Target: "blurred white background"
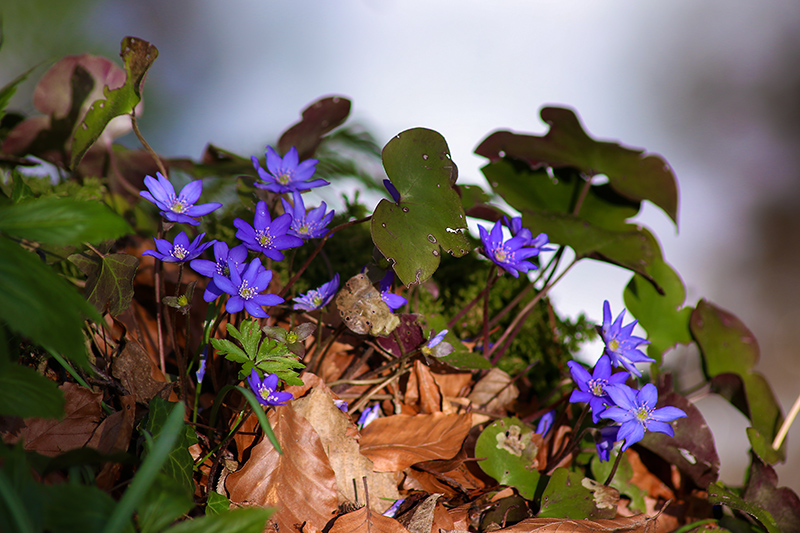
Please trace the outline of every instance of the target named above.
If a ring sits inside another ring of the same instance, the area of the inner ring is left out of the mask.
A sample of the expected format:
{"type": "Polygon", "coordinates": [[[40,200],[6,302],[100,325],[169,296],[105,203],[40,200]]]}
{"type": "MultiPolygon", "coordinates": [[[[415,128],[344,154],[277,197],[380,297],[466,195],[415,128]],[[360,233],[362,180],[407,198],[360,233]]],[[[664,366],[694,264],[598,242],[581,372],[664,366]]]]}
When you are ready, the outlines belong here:
{"type": "MultiPolygon", "coordinates": [[[[446,137],[463,183],[484,183],[479,169],[485,161],[471,153],[480,141],[496,128],[544,134],[538,111],[546,103],[574,107],[589,134],[661,154],[672,165],[681,189],[680,231],[658,210],[647,204],[638,220],[658,235],[667,258],[686,282],[689,305],[704,297],[736,314],[754,331],[763,351],[758,369],[769,378],[786,413],[800,390],[800,281],[798,277],[800,254],[800,149],[800,3],[773,0],[756,3],[734,0],[647,2],[622,1],[450,0],[259,0],[0,0],[5,42],[0,53],[0,85],[40,61],[53,61],[66,54],[90,52],[117,59],[121,37],[132,35],[151,41],[161,52],[147,79],[142,129],[151,144],[163,155],[198,158],[208,141],[244,155],[259,155],[308,103],[326,94],[342,94],[354,102],[352,117],[373,132],[381,145],[403,129],[419,126],[435,129],[446,137]]],[[[602,300],[609,299],[615,314],[622,308],[622,290],[631,275],[614,267],[592,263],[578,266],[552,296],[558,309],[571,315],[584,311],[592,320],[602,321],[602,300]]],[[[697,401],[717,438],[725,483],[741,484],[748,460],[745,418],[722,400],[706,398],[697,401]]],[[[781,483],[800,491],[800,429],[789,433],[788,463],[777,468],[781,483]]],[[[12,105],[25,112],[34,112],[27,91],[20,90],[12,105]]],[[[678,368],[688,359],[676,352],[665,360],[678,368]]],[[[42,74],[44,66],[31,77],[31,85],[42,74]]]]}

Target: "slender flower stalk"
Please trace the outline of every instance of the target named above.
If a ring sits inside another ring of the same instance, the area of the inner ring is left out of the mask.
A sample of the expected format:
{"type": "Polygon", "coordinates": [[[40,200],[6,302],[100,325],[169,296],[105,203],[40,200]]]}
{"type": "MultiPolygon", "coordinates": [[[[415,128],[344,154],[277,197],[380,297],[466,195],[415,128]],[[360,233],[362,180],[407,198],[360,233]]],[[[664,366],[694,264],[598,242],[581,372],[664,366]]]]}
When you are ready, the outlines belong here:
{"type": "Polygon", "coordinates": [[[195,217],[202,217],[221,207],[221,203],[214,202],[199,205],[195,205],[202,192],[202,180],[193,181],[184,186],[179,194],[176,194],[172,183],[159,172],[157,176],[157,180],[149,176],[145,177],[144,182],[148,190],[139,192],[142,197],[156,205],[160,210],[160,214],[170,222],[186,223],[197,227],[200,223],[195,217]]]}

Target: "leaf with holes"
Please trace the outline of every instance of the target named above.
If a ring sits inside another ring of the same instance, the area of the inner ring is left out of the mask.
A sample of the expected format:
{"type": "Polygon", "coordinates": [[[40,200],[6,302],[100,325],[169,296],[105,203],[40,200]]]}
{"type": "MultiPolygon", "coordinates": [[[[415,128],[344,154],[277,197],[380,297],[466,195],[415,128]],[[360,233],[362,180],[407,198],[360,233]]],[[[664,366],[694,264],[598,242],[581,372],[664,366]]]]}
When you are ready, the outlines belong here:
{"type": "Polygon", "coordinates": [[[453,187],[457,178],[457,167],[451,159],[445,139],[437,132],[422,128],[416,128],[400,133],[385,146],[382,155],[384,167],[399,195],[396,202],[385,199],[378,204],[372,217],[371,230],[373,241],[380,251],[390,262],[401,281],[406,285],[418,284],[430,278],[439,266],[441,249],[456,257],[464,256],[471,248],[464,232],[467,228],[461,200],[453,187]]]}

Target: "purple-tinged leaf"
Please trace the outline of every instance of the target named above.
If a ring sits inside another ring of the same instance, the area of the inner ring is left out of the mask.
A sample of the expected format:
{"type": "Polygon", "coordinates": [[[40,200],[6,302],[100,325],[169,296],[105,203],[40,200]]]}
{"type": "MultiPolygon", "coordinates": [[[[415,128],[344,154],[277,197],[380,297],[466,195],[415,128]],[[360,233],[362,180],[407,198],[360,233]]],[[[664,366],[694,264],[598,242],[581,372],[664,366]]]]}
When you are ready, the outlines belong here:
{"type": "Polygon", "coordinates": [[[777,488],[778,477],[772,467],[754,458],[750,468],[748,482],[743,495],[744,500],[749,503],[757,505],[768,511],[783,533],[800,533],[800,499],[797,494],[787,487],[777,488]]]}
{"type": "Polygon", "coordinates": [[[350,113],[351,103],[349,99],[339,96],[331,96],[320,99],[302,111],[302,120],[292,126],[281,135],[278,144],[278,148],[283,155],[292,147],[296,147],[301,161],[313,156],[324,135],[340,125],[346,120],[350,113]]]}

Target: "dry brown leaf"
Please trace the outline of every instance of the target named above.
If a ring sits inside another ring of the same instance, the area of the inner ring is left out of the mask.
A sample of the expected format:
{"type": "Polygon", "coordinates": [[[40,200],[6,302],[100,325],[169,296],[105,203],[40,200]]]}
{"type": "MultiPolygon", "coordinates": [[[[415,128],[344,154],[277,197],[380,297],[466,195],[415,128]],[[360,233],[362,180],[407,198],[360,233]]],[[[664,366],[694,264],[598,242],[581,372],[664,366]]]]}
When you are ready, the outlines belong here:
{"type": "Polygon", "coordinates": [[[438,499],[443,495],[439,494],[430,494],[415,505],[410,509],[397,516],[397,520],[412,533],[431,533],[434,522],[434,514],[438,499]]]}
{"type": "Polygon", "coordinates": [[[465,462],[467,455],[463,447],[456,457],[450,460],[436,460],[418,463],[406,472],[406,477],[401,488],[405,490],[418,490],[430,493],[442,493],[449,497],[479,488],[483,488],[485,484],[471,473],[465,462]]]}
{"type": "Polygon", "coordinates": [[[112,364],[112,373],[115,378],[119,379],[122,385],[127,391],[135,396],[137,403],[148,404],[156,395],[166,400],[169,398],[172,386],[166,379],[164,375],[145,350],[138,342],[128,339],[122,351],[114,360],[112,364]]]}
{"type": "Polygon", "coordinates": [[[397,520],[382,515],[371,510],[366,506],[354,511],[337,517],[328,533],[410,533],[407,529],[400,524],[397,520]]]}
{"type": "Polygon", "coordinates": [[[450,459],[458,453],[471,427],[471,414],[451,414],[436,413],[428,415],[397,415],[378,418],[362,430],[361,452],[373,461],[376,471],[401,471],[415,463],[437,459],[450,459]]]}
{"type": "Polygon", "coordinates": [[[441,392],[447,398],[453,398],[462,397],[472,383],[473,379],[472,373],[466,373],[446,373],[442,374],[438,373],[433,374],[441,392]]]}
{"type": "Polygon", "coordinates": [[[509,375],[495,366],[477,383],[468,397],[472,401],[473,405],[483,410],[495,413],[504,414],[506,409],[519,396],[519,390],[513,383],[509,375]]]}
{"type": "Polygon", "coordinates": [[[299,400],[293,402],[294,410],[312,425],[320,438],[336,476],[339,500],[339,504],[347,502],[365,504],[363,492],[356,494],[355,487],[361,488],[363,484],[362,479],[366,476],[370,498],[370,505],[374,511],[381,513],[390,507],[393,501],[400,497],[397,488],[397,483],[392,473],[385,472],[381,473],[374,471],[372,462],[360,452],[358,443],[355,438],[357,431],[355,426],[348,416],[335,406],[330,391],[315,387],[311,392],[299,400]]]}
{"type": "Polygon", "coordinates": [[[676,498],[674,492],[656,476],[648,470],[646,466],[643,464],[639,455],[635,450],[629,448],[625,453],[628,460],[632,468],[633,472],[630,482],[644,491],[651,498],[668,500],[676,498]]]}
{"type": "Polygon", "coordinates": [[[225,484],[232,502],[248,505],[257,505],[279,508],[273,518],[278,523],[280,531],[292,531],[294,524],[309,522],[321,530],[330,519],[337,508],[336,478],[319,436],[308,421],[296,413],[291,404],[275,408],[269,415],[270,424],[283,451],[283,455],[279,455],[268,439],[264,439],[253,448],[249,459],[240,470],[228,476],[225,484]]]}
{"type": "Polygon", "coordinates": [[[613,519],[584,520],[556,518],[532,518],[526,519],[512,526],[497,530],[495,533],[619,533],[656,533],[656,519],[647,518],[644,514],[631,517],[620,517],[613,519]]]}
{"type": "Polygon", "coordinates": [[[419,405],[419,411],[424,414],[430,414],[442,411],[442,395],[430,369],[419,360],[414,361],[414,370],[410,373],[408,381],[404,400],[407,405],[419,405]]]}
{"type": "MultiPolygon", "coordinates": [[[[101,453],[108,454],[127,451],[129,446],[135,420],[136,402],[132,395],[120,397],[122,409],[110,415],[101,423],[86,446],[98,449],[101,453]]],[[[120,463],[110,462],[103,465],[96,478],[96,482],[99,488],[110,491],[118,479],[121,468],[120,463]]]]}
{"type": "Polygon", "coordinates": [[[99,392],[95,393],[88,389],[73,383],[65,383],[59,388],[63,391],[65,398],[65,417],[60,420],[35,418],[24,419],[25,426],[10,440],[11,444],[23,439],[25,449],[49,456],[55,456],[70,450],[86,446],[94,434],[99,424],[102,415],[101,402],[103,394],[99,392]]]}

